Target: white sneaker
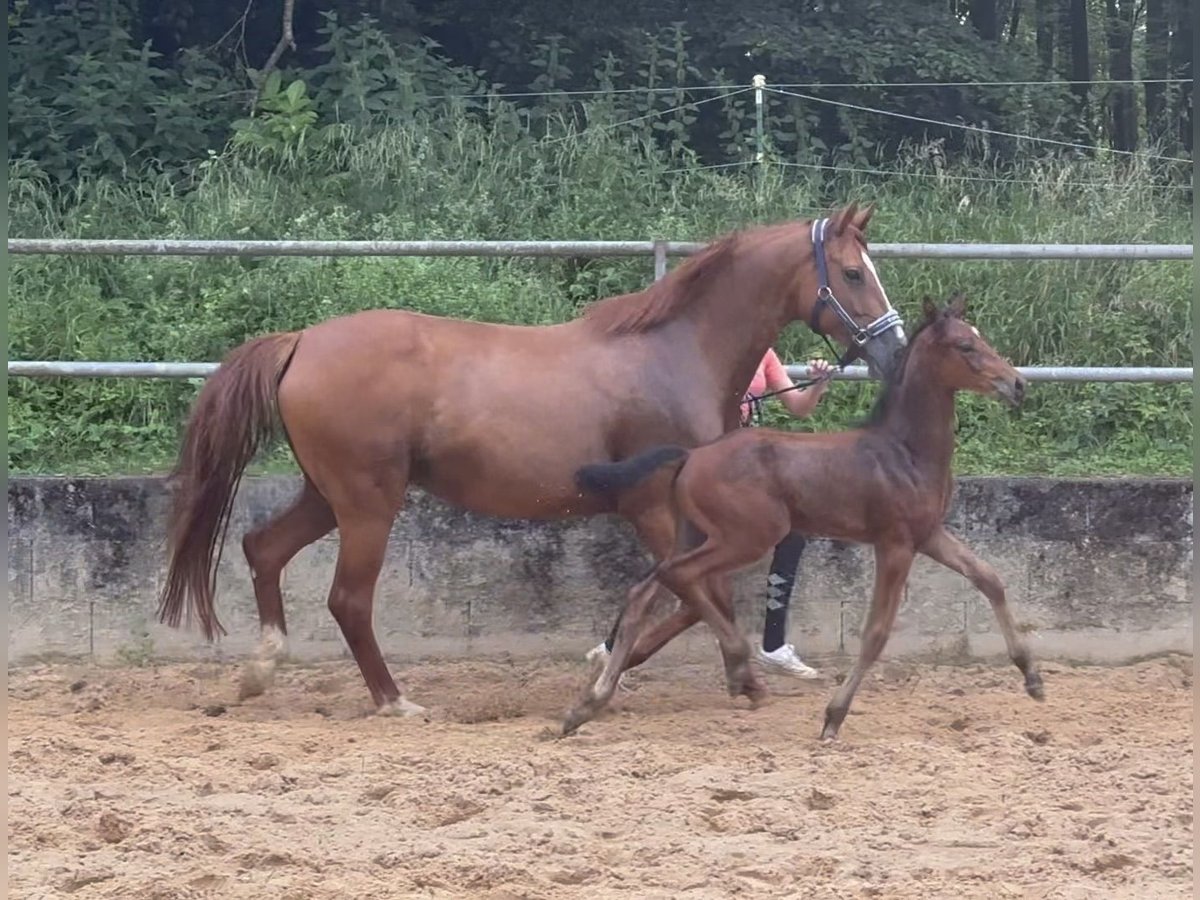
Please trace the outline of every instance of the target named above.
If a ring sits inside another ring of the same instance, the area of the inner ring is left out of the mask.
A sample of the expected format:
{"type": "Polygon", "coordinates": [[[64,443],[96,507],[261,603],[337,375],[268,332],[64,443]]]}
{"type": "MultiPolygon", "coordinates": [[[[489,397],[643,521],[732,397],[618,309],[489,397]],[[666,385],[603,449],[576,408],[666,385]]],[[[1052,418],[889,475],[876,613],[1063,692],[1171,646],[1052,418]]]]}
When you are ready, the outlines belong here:
{"type": "Polygon", "coordinates": [[[814,679],[820,677],[820,672],[801,661],[792,644],[784,644],[775,650],[768,652],[759,647],[757,658],[760,663],[773,670],[796,677],[804,679],[814,679]]]}
{"type": "MultiPolygon", "coordinates": [[[[587,652],[585,659],[590,662],[598,661],[602,664],[607,664],[608,657],[611,655],[604,642],[601,643],[587,652]]],[[[626,671],[621,673],[618,679],[618,689],[628,693],[633,690],[628,682],[626,676],[630,673],[626,671]]]]}

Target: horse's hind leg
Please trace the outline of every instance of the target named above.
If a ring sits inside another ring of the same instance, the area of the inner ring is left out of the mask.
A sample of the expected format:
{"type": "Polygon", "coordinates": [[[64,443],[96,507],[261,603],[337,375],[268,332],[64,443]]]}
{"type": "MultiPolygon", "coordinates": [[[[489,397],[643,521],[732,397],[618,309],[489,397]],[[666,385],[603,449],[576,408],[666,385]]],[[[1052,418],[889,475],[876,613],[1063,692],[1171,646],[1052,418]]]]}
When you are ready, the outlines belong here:
{"type": "Polygon", "coordinates": [[[384,559],[394,513],[387,514],[364,503],[338,512],[340,547],[335,574],[328,601],[329,608],[338,624],[358,666],[379,714],[410,715],[425,712],[424,708],[408,701],[398,688],[390,673],[377,642],[373,627],[373,601],[378,578],[384,559]]]}
{"type": "Polygon", "coordinates": [[[244,699],[262,694],[273,680],[277,661],[287,655],[286,628],[281,587],[281,575],[288,562],[304,547],[328,533],[336,523],[330,506],[306,477],[300,494],[292,504],[280,514],[248,532],[243,539],[243,549],[252,577],[260,622],[260,641],[256,659],[245,666],[238,696],[244,699]]]}
{"type": "Polygon", "coordinates": [[[1007,603],[1003,584],[993,568],[974,554],[964,543],[940,527],[919,549],[923,554],[966,577],[988,599],[1003,635],[1011,660],[1023,674],[1026,692],[1036,700],[1044,700],[1043,682],[1024,640],[1018,632],[1007,603]]]}

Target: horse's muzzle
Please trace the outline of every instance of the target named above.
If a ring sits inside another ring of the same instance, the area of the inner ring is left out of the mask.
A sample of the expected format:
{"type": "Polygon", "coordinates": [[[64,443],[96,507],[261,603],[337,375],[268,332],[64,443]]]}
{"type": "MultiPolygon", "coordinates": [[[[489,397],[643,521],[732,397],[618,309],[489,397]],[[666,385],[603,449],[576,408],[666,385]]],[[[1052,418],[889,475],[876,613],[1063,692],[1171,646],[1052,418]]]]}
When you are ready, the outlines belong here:
{"type": "Polygon", "coordinates": [[[890,381],[898,370],[901,360],[901,354],[907,342],[903,330],[898,327],[875,336],[866,342],[862,349],[861,354],[866,360],[869,374],[873,377],[890,381]]]}

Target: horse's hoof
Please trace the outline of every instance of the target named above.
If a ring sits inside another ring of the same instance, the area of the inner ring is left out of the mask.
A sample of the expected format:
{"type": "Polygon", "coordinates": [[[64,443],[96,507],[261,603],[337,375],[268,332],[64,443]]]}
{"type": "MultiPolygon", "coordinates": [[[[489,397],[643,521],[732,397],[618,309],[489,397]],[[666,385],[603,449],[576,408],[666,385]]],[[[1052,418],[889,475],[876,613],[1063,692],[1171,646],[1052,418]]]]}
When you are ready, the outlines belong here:
{"type": "Polygon", "coordinates": [[[752,679],[743,684],[741,694],[747,698],[752,709],[759,709],[767,700],[769,695],[769,691],[764,683],[756,679],[752,679]]]}
{"type": "Polygon", "coordinates": [[[410,701],[403,697],[399,697],[395,700],[381,705],[377,711],[377,715],[383,716],[410,717],[422,716],[428,713],[426,708],[410,701]]]}
{"type": "Polygon", "coordinates": [[[276,667],[274,661],[255,661],[249,663],[245,666],[239,686],[238,699],[241,701],[262,695],[273,684],[276,667]]]}

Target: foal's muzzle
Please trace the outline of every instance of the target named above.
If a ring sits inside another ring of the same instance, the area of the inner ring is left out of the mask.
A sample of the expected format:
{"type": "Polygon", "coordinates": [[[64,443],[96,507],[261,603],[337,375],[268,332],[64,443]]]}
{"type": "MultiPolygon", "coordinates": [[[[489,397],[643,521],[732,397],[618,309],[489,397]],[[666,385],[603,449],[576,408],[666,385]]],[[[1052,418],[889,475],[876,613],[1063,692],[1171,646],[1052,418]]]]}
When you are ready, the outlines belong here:
{"type": "Polygon", "coordinates": [[[1027,380],[1016,372],[1011,379],[1000,377],[994,378],[993,385],[997,394],[1006,400],[1011,407],[1015,408],[1020,406],[1025,396],[1027,380]]]}

